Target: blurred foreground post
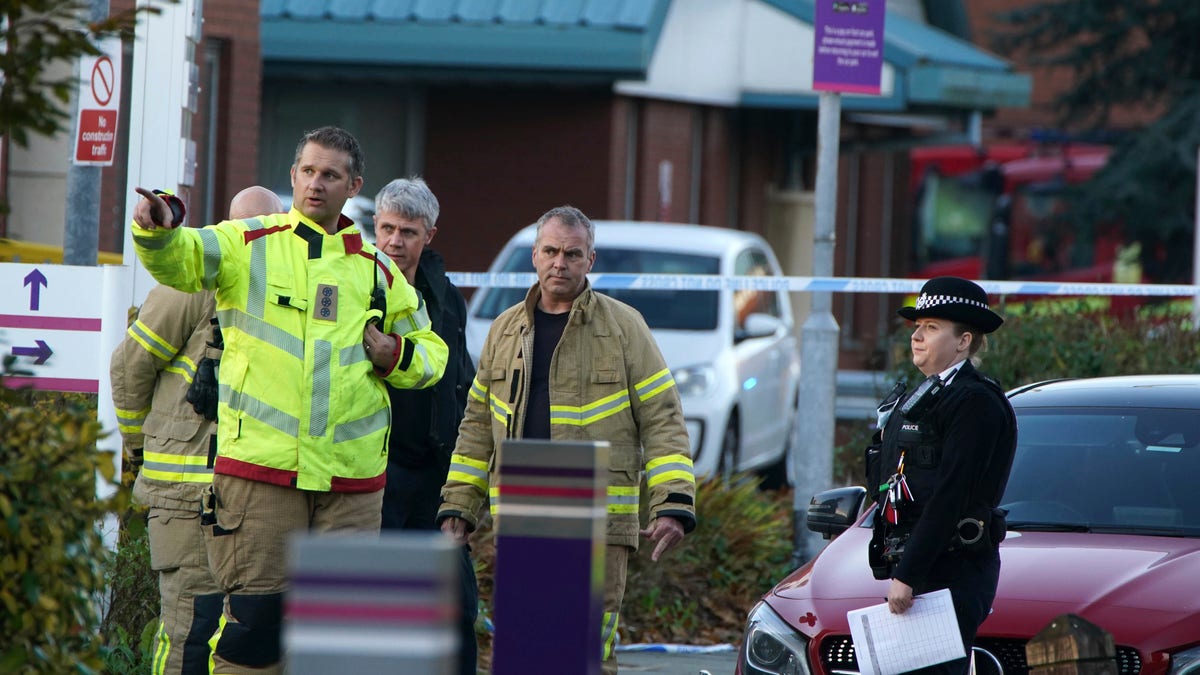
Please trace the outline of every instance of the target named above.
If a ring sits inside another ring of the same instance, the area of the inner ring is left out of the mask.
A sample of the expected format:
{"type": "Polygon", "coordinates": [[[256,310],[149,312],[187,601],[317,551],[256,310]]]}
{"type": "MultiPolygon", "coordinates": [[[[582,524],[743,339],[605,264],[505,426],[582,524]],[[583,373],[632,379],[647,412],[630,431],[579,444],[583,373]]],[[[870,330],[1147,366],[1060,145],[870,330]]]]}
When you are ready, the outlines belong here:
{"type": "Polygon", "coordinates": [[[491,498],[496,512],[496,563],[495,567],[493,675],[518,675],[550,671],[575,674],[594,675],[600,673],[607,501],[608,444],[541,441],[504,441],[498,457],[498,480],[491,498]]]}
{"type": "Polygon", "coordinates": [[[379,535],[361,534],[300,535],[291,540],[289,550],[291,586],[286,599],[283,632],[286,672],[293,675],[327,675],[331,673],[366,675],[404,673],[414,675],[450,675],[457,672],[459,592],[459,552],[457,546],[441,532],[388,532],[379,535]]]}
{"type": "Polygon", "coordinates": [[[1058,617],[1028,642],[1025,649],[1030,675],[1117,675],[1118,670],[1115,658],[1115,647],[1111,635],[1099,627],[1074,614],[1066,614],[1058,617]]]}

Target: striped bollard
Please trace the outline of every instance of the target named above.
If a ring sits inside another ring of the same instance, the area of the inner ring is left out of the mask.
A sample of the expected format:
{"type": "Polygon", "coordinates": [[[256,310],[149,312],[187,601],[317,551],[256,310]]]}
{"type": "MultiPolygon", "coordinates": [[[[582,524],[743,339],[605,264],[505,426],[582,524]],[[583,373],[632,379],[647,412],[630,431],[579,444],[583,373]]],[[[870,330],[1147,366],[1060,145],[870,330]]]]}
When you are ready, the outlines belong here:
{"type": "Polygon", "coordinates": [[[493,675],[524,675],[547,672],[593,675],[600,673],[607,502],[607,476],[609,447],[607,443],[512,440],[503,442],[498,459],[494,612],[493,675]]]}
{"type": "Polygon", "coordinates": [[[457,672],[459,641],[457,629],[459,552],[456,545],[440,532],[385,532],[379,535],[355,533],[295,536],[289,542],[290,586],[285,599],[284,638],[286,672],[293,675],[326,675],[334,673],[361,675],[389,674],[449,675],[457,672]]]}

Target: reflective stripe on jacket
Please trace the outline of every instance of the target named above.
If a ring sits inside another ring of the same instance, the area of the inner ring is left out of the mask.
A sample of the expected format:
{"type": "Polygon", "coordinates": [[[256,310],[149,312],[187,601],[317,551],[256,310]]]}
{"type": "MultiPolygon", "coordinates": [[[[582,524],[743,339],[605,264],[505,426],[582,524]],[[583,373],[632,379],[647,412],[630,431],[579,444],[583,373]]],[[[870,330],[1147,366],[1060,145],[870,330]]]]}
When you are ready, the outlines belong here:
{"type": "MultiPolygon", "coordinates": [[[[637,547],[639,490],[644,474],[651,519],[661,516],[677,517],[689,532],[694,526],[694,480],[687,433],[674,380],[643,318],[633,308],[587,288],[575,301],[561,339],[553,355],[549,385],[551,438],[562,441],[609,441],[607,544],[637,547]]],[[[484,500],[489,497],[489,473],[494,467],[494,452],[506,438],[521,438],[530,383],[528,377],[533,345],[533,311],[541,290],[535,284],[523,303],[507,310],[494,321],[485,342],[445,488],[439,519],[452,515],[465,518],[473,529],[484,500]]],[[[491,494],[493,508],[499,495],[491,494]]]]}
{"type": "Polygon", "coordinates": [[[216,425],[196,413],[186,397],[198,364],[205,355],[212,332],[210,322],[214,309],[214,296],[212,292],[184,293],[166,286],[158,286],[151,290],[123,340],[114,351],[110,363],[113,401],[127,457],[135,450],[143,451],[143,463],[134,487],[137,500],[150,507],[198,509],[201,489],[213,480],[209,455],[210,439],[216,425]]]}
{"type": "Polygon", "coordinates": [[[390,411],[384,380],[398,387],[425,388],[439,381],[448,355],[445,344],[431,329],[421,298],[407,283],[393,262],[364,240],[345,217],[337,234],[330,235],[294,208],[288,213],[224,222],[201,229],[183,228],[145,230],[133,224],[137,254],[157,280],[184,291],[216,289],[216,310],[226,344],[219,372],[220,390],[217,473],[315,491],[370,492],[384,487],[390,411]],[[383,314],[381,329],[398,340],[394,364],[385,372],[373,367],[363,347],[363,331],[369,320],[383,314]],[[385,311],[372,311],[372,292],[383,293],[385,311]]]}

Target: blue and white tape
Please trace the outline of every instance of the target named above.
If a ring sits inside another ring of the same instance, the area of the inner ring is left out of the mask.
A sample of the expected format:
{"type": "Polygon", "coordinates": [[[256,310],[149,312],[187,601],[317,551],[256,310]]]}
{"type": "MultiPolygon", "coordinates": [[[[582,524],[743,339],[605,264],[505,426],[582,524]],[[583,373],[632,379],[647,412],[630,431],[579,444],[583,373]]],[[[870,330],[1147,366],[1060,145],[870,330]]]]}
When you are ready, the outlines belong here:
{"type": "Polygon", "coordinates": [[[737,646],[730,644],[706,645],[693,645],[662,643],[644,643],[640,644],[618,645],[613,649],[618,652],[653,652],[683,654],[700,654],[719,653],[735,651],[737,646]]]}
{"type": "MultiPolygon", "coordinates": [[[[794,292],[876,293],[917,294],[926,280],[920,279],[886,278],[725,276],[713,275],[629,274],[602,273],[588,275],[593,287],[600,289],[650,289],[692,291],[699,290],[784,290],[794,292]]],[[[990,294],[1001,295],[1136,296],[1184,297],[1200,295],[1200,285],[1080,283],[1029,281],[978,281],[979,285],[990,294]]],[[[478,273],[452,272],[447,276],[459,287],[527,288],[537,280],[533,273],[478,273]]]]}

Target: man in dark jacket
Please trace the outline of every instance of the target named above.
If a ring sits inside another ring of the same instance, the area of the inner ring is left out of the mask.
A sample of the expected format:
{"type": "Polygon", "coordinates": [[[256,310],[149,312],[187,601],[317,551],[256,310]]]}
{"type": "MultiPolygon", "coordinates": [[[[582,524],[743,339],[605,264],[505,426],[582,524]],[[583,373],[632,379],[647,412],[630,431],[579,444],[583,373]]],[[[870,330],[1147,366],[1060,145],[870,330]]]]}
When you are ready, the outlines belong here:
{"type": "MultiPolygon", "coordinates": [[[[449,347],[446,371],[435,387],[418,391],[390,388],[392,427],[389,443],[387,478],[382,510],[382,529],[437,530],[435,519],[460,424],[475,371],[465,344],[466,302],[457,288],[446,278],[442,257],[427,247],[437,232],[436,223],[440,210],[438,201],[421,178],[391,180],[376,196],[375,228],[378,248],[392,258],[406,278],[423,298],[433,329],[449,347]]],[[[474,628],[478,603],[478,590],[469,551],[464,544],[461,557],[462,597],[460,672],[467,675],[476,674],[477,646],[474,628]]]]}

